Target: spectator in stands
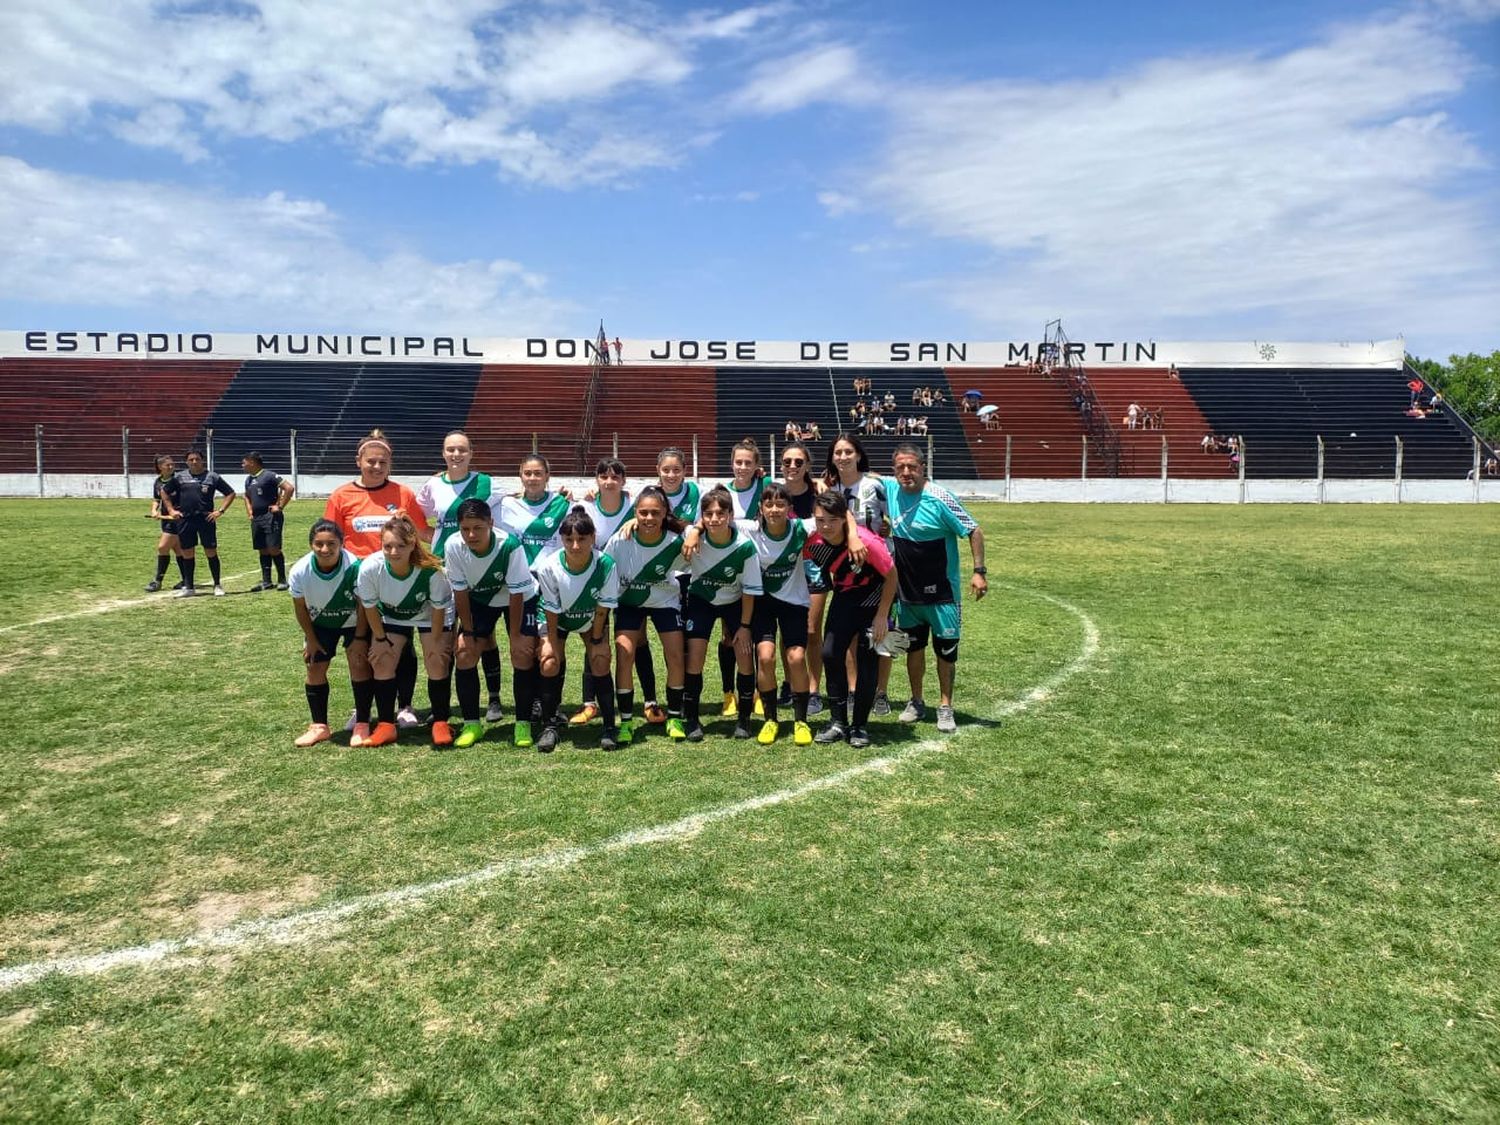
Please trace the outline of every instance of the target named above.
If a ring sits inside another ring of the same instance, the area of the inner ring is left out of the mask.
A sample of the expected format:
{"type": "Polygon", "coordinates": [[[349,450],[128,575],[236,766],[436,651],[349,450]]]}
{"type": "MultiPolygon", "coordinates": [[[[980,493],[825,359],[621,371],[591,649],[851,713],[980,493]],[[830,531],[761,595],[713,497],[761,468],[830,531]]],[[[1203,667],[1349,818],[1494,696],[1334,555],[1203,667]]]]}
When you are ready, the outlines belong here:
{"type": "Polygon", "coordinates": [[[1206,432],[1203,436],[1200,442],[1200,450],[1205,453],[1216,452],[1217,438],[1213,433],[1206,432]]]}
{"type": "Polygon", "coordinates": [[[957,539],[969,538],[972,562],[970,587],[977,602],[988,592],[983,533],[961,503],[947,490],[928,482],[924,455],[914,443],[898,445],[893,458],[893,476],[883,483],[884,505],[890,517],[892,548],[899,576],[898,626],[912,636],[907,663],[912,698],[899,717],[903,722],[914,723],[924,718],[923,683],[926,668],[925,649],[930,635],[937,658],[938,700],[937,730],[949,734],[957,729],[952,702],[959,643],[961,593],[957,539]]]}
{"type": "Polygon", "coordinates": [[[1484,471],[1487,476],[1500,476],[1500,455],[1493,450],[1491,450],[1484,463],[1484,471]]]}
{"type": "Polygon", "coordinates": [[[252,450],[242,458],[242,467],[246,473],[244,500],[252,531],[252,546],[259,556],[261,580],[252,590],[287,589],[286,568],[282,547],[285,508],[295,493],[295,485],[265,467],[261,453],[252,450]],[[274,585],[271,573],[273,562],[277,573],[274,585]]]}
{"type": "Polygon", "coordinates": [[[984,429],[991,431],[998,431],[1002,429],[998,411],[987,415],[984,419],[984,429]]]}
{"type": "Polygon", "coordinates": [[[612,342],[616,357],[616,363],[619,364],[623,362],[622,347],[622,342],[617,335],[612,342]]]}
{"type": "Polygon", "coordinates": [[[170,455],[163,454],[154,458],[158,477],[153,482],[150,518],[160,521],[160,534],[157,547],[156,576],[144,587],[148,593],[160,590],[170,559],[175,555],[181,579],[176,588],[186,588],[187,577],[178,537],[181,515],[176,506],[178,488],[175,482],[175,465],[170,455]]]}
{"type": "Polygon", "coordinates": [[[1419,397],[1424,388],[1423,382],[1419,379],[1414,378],[1406,384],[1410,393],[1410,398],[1409,407],[1414,407],[1418,404],[1419,397]]]}
{"type": "Polygon", "coordinates": [[[799,428],[797,423],[792,420],[788,420],[785,425],[784,430],[784,439],[789,441],[795,439],[799,433],[799,428]]]}
{"type": "Polygon", "coordinates": [[[1168,377],[1175,381],[1180,381],[1180,375],[1175,363],[1173,363],[1169,366],[1168,373],[1168,377]]]}
{"type": "Polygon", "coordinates": [[[178,537],[184,561],[184,588],[177,593],[178,598],[194,596],[195,547],[202,541],[213,581],[214,596],[224,596],[226,592],[221,584],[221,568],[217,547],[217,522],[231,507],[236,495],[234,489],[216,472],[209,470],[203,452],[193,449],[186,456],[187,468],[178,472],[176,478],[177,492],[174,503],[182,515],[178,537]],[[214,505],[215,492],[225,496],[222,506],[216,509],[214,505]]]}
{"type": "Polygon", "coordinates": [[[815,421],[808,423],[802,435],[803,440],[817,441],[821,440],[821,433],[819,424],[815,421]]]}
{"type": "Polygon", "coordinates": [[[1133,430],[1137,429],[1141,408],[1138,402],[1132,401],[1129,405],[1126,412],[1124,420],[1127,430],[1133,430]]]}

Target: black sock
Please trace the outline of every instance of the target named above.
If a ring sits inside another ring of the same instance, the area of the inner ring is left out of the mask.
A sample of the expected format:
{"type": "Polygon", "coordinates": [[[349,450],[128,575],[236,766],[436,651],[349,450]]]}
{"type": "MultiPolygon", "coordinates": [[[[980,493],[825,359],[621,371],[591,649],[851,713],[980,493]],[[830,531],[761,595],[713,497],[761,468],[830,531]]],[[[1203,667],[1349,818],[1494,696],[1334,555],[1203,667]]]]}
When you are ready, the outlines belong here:
{"type": "Polygon", "coordinates": [[[259,562],[262,582],[266,584],[271,584],[271,561],[269,556],[265,555],[259,555],[259,562]]]}
{"type": "Polygon", "coordinates": [[[685,686],[683,690],[683,716],[686,726],[690,729],[701,725],[700,710],[703,681],[702,673],[694,674],[688,672],[685,676],[685,686]]]}
{"type": "Polygon", "coordinates": [[[158,555],[156,569],[155,580],[159,585],[164,577],[168,568],[172,555],[158,555]]]}
{"type": "Polygon", "coordinates": [[[554,725],[557,720],[557,711],[561,701],[562,677],[541,674],[538,694],[541,704],[541,719],[545,725],[554,725]]]}
{"type": "Polygon", "coordinates": [[[378,722],[394,724],[397,707],[397,687],[394,679],[382,680],[373,680],[378,722]]]}
{"type": "Polygon", "coordinates": [[[286,570],[284,554],[278,553],[271,556],[276,570],[277,580],[280,583],[286,583],[286,570]]]}
{"type": "Polygon", "coordinates": [[[777,707],[779,702],[777,689],[774,683],[770,688],[759,692],[764,712],[764,717],[766,721],[774,723],[778,721],[777,707]]]}
{"type": "Polygon", "coordinates": [[[615,695],[618,718],[621,723],[630,722],[633,717],[633,710],[635,694],[633,689],[616,690],[615,695]]]}
{"type": "Polygon", "coordinates": [[[738,710],[738,723],[743,724],[749,724],[753,718],[755,695],[755,678],[753,674],[737,673],[735,682],[738,710]]]}
{"type": "Polygon", "coordinates": [[[328,725],[328,707],[330,692],[329,686],[326,682],[322,684],[305,684],[305,690],[311,719],[313,723],[328,725]]]}
{"type": "Polygon", "coordinates": [[[465,723],[476,722],[480,720],[480,689],[478,668],[456,668],[454,676],[460,711],[465,723]]]}
{"type": "Polygon", "coordinates": [[[717,649],[722,688],[722,693],[729,694],[734,691],[734,677],[736,672],[734,651],[731,645],[720,644],[717,649]]]}
{"type": "Polygon", "coordinates": [[[642,698],[647,704],[654,703],[657,698],[657,688],[653,661],[649,648],[645,642],[645,635],[643,632],[641,645],[636,649],[634,663],[636,678],[639,683],[642,698]]]}
{"type": "Polygon", "coordinates": [[[612,674],[592,675],[591,682],[596,694],[595,701],[600,710],[603,726],[607,729],[613,729],[616,725],[615,696],[613,678],[612,674]]]}
{"type": "Polygon", "coordinates": [[[451,702],[452,682],[450,676],[445,676],[439,679],[428,677],[427,682],[429,700],[431,707],[431,720],[447,722],[451,714],[451,702]]]}
{"type": "Polygon", "coordinates": [[[792,695],[795,722],[806,722],[809,702],[811,693],[807,691],[798,692],[794,691],[792,695]]]}
{"type": "Polygon", "coordinates": [[[502,690],[500,652],[495,648],[486,648],[481,655],[481,662],[484,680],[490,699],[494,701],[499,699],[502,690]]]}
{"type": "Polygon", "coordinates": [[[196,557],[192,558],[179,558],[179,564],[183,578],[185,588],[190,589],[194,588],[194,578],[196,563],[196,557]]]}
{"type": "Polygon", "coordinates": [[[666,690],[667,700],[667,713],[670,718],[682,718],[683,712],[684,694],[686,690],[682,687],[674,687],[669,685],[666,690]]]}
{"type": "Polygon", "coordinates": [[[831,719],[844,726],[848,726],[848,698],[840,699],[829,698],[826,702],[831,719]]]}
{"type": "Polygon", "coordinates": [[[414,631],[403,649],[398,661],[395,678],[399,708],[411,708],[417,676],[417,662],[415,649],[420,643],[420,634],[414,631]]]}
{"type": "Polygon", "coordinates": [[[581,703],[585,705],[591,703],[599,704],[595,694],[595,678],[586,666],[582,674],[582,689],[581,703]]]}
{"type": "Polygon", "coordinates": [[[372,705],[375,697],[374,681],[370,679],[359,681],[351,681],[351,686],[355,707],[355,716],[356,722],[369,723],[372,705]]]}
{"type": "Polygon", "coordinates": [[[537,671],[534,667],[525,669],[513,669],[512,679],[516,721],[521,722],[531,722],[537,686],[537,671]]]}
{"type": "Polygon", "coordinates": [[[191,587],[191,583],[188,578],[189,560],[180,555],[175,556],[180,578],[182,579],[185,588],[191,587]]]}
{"type": "Polygon", "coordinates": [[[216,586],[221,584],[221,566],[220,561],[217,555],[207,557],[208,564],[213,581],[216,586]]]}

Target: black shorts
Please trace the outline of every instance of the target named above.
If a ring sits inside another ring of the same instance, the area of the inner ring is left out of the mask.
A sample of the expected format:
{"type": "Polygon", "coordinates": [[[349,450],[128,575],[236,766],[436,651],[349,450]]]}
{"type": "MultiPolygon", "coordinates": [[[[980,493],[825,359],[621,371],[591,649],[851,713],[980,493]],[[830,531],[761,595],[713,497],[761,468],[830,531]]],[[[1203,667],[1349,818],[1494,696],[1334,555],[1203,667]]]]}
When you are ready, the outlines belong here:
{"type": "Polygon", "coordinates": [[[203,516],[192,516],[182,519],[178,533],[181,548],[192,549],[201,543],[206,550],[217,550],[217,525],[203,516]]]}
{"type": "Polygon", "coordinates": [[[741,622],[741,600],[737,598],[726,605],[717,606],[703,599],[689,595],[684,624],[689,639],[707,639],[711,636],[715,622],[723,621],[722,639],[726,642],[731,641],[741,622]]]}
{"type": "Polygon", "coordinates": [[[279,551],[282,546],[284,519],[284,512],[267,512],[251,517],[252,547],[256,550],[270,550],[279,551]]]}
{"type": "Polygon", "coordinates": [[[352,626],[341,628],[314,626],[314,631],[322,648],[322,653],[314,656],[307,662],[311,664],[324,663],[330,661],[337,650],[341,639],[346,650],[355,640],[355,628],[352,626]]]}
{"type": "Polygon", "coordinates": [[[648,621],[654,626],[658,634],[682,632],[684,628],[682,612],[677,606],[655,608],[637,607],[618,607],[615,612],[615,633],[631,633],[644,630],[648,621]]]}
{"type": "Polygon", "coordinates": [[[163,533],[175,536],[179,536],[181,529],[181,521],[164,519],[160,521],[160,529],[163,533]]]}
{"type": "Polygon", "coordinates": [[[787,602],[773,596],[757,597],[752,618],[752,638],[755,643],[775,642],[779,630],[783,647],[806,647],[808,639],[808,607],[787,602]]]}

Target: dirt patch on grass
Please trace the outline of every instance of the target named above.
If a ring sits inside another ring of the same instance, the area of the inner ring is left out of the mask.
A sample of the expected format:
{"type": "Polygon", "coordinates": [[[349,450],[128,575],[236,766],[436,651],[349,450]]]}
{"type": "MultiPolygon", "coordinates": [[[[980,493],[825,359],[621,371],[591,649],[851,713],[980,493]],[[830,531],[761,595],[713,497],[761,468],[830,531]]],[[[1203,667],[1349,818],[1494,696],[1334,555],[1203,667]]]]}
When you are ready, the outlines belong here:
{"type": "Polygon", "coordinates": [[[38,768],[52,772],[65,774],[84,773],[131,758],[133,752],[129,750],[116,750],[105,753],[86,753],[74,754],[38,761],[38,768]]]}
{"type": "Polygon", "coordinates": [[[259,891],[244,893],[209,892],[201,896],[191,908],[191,915],[199,930],[216,930],[233,923],[248,915],[263,915],[279,913],[315,900],[321,892],[320,882],[315,876],[303,875],[286,886],[259,891]]]}
{"type": "Polygon", "coordinates": [[[37,1007],[25,1007],[0,1018],[0,1034],[14,1033],[23,1029],[35,1021],[41,1015],[41,1009],[37,1007]]]}

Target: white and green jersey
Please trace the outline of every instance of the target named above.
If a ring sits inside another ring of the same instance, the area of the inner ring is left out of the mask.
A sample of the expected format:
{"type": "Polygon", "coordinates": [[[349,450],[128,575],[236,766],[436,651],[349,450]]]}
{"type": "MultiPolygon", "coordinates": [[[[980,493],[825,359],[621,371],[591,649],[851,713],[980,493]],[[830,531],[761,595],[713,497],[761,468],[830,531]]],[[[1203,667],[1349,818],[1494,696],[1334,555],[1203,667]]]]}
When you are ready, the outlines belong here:
{"type": "Polygon", "coordinates": [[[456,534],[458,525],[457,509],[464,500],[475,499],[484,501],[494,509],[497,499],[492,494],[492,479],[486,474],[471,471],[467,476],[457,481],[450,481],[446,473],[428,478],[415,494],[417,503],[433,525],[432,551],[443,558],[448,540],[456,534]]]}
{"type": "Polygon", "coordinates": [[[618,579],[614,559],[595,549],[584,568],[576,573],[568,567],[564,551],[560,549],[545,557],[537,569],[541,609],[557,615],[559,628],[566,632],[576,632],[589,628],[598,608],[613,609],[618,605],[618,579]]]}
{"type": "Polygon", "coordinates": [[[357,605],[356,588],[361,562],[359,558],[346,549],[342,549],[338,562],[332,572],[324,572],[318,567],[315,555],[311,551],[292,565],[288,577],[290,596],[303,601],[315,627],[326,629],[339,629],[355,627],[357,605]]]}
{"type": "Polygon", "coordinates": [[[497,518],[499,525],[519,539],[525,552],[528,563],[535,572],[541,559],[561,546],[559,531],[561,522],[571,509],[572,503],[560,493],[548,492],[536,503],[529,502],[522,496],[506,496],[502,499],[497,518]]]}
{"type": "Polygon", "coordinates": [[[691,480],[684,480],[682,487],[675,493],[667,496],[668,503],[674,516],[686,523],[695,523],[700,515],[701,501],[701,491],[697,483],[691,480]]]}
{"type": "Polygon", "coordinates": [[[618,511],[609,514],[601,507],[602,495],[596,495],[592,501],[587,502],[585,506],[595,526],[597,544],[607,544],[622,524],[632,516],[634,508],[634,502],[629,493],[624,493],[618,511]]]}
{"type": "Polygon", "coordinates": [[[368,556],[361,564],[357,586],[359,601],[368,608],[378,609],[383,620],[388,624],[426,628],[430,626],[433,609],[450,610],[452,603],[450,583],[442,570],[413,566],[410,573],[403,578],[395,575],[382,554],[368,556]]]}
{"type": "Polygon", "coordinates": [[[763,475],[758,475],[750,486],[743,490],[737,489],[732,478],[725,485],[732,498],[735,520],[749,520],[758,518],[761,495],[768,478],[763,475]]]}
{"type": "Polygon", "coordinates": [[[727,605],[739,599],[743,593],[758,596],[764,593],[756,544],[731,523],[732,538],[726,545],[714,545],[705,532],[700,541],[698,550],[691,560],[689,594],[715,605],[727,605]]]}
{"type": "Polygon", "coordinates": [[[811,603],[802,551],[815,527],[813,519],[802,520],[788,519],[788,526],[781,538],[775,538],[763,529],[759,521],[737,521],[736,526],[755,546],[765,594],[791,604],[805,607],[811,603]]]}
{"type": "Polygon", "coordinates": [[[519,540],[502,528],[491,534],[489,549],[477,555],[461,536],[454,537],[445,556],[445,569],[452,591],[467,591],[476,604],[504,608],[513,594],[520,594],[523,599],[529,599],[536,594],[536,584],[519,540]]]}
{"type": "Polygon", "coordinates": [[[619,589],[619,604],[624,607],[656,609],[677,606],[681,596],[676,574],[680,568],[682,537],[677,534],[663,529],[661,539],[654,544],[645,544],[638,538],[638,532],[628,536],[616,535],[606,544],[605,553],[615,561],[619,589]]]}

